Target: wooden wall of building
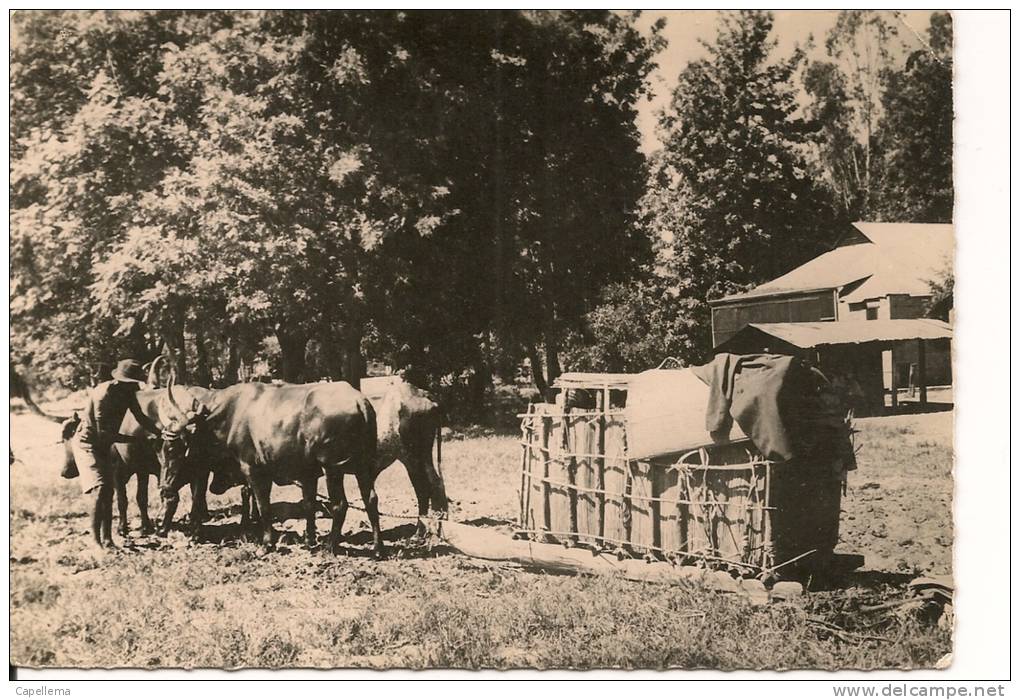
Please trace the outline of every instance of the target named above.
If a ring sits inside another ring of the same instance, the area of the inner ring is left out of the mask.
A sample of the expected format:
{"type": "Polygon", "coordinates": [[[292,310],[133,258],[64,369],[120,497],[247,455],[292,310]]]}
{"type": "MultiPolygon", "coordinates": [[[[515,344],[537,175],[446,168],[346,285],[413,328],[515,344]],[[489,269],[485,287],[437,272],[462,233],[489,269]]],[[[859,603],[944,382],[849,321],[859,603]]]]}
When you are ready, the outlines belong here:
{"type": "Polygon", "coordinates": [[[774,323],[832,321],[836,319],[835,299],[832,290],[778,298],[774,297],[757,300],[749,300],[713,306],[712,311],[713,337],[713,345],[716,346],[727,340],[749,323],[774,323]]]}

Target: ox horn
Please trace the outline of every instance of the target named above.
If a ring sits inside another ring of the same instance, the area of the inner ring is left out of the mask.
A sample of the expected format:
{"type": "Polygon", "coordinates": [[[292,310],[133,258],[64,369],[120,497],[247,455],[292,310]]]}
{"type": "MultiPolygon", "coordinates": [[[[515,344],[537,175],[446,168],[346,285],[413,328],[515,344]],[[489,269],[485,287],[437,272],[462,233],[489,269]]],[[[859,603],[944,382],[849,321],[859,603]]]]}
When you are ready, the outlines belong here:
{"type": "Polygon", "coordinates": [[[152,388],[158,388],[158,383],[159,379],[158,372],[159,366],[161,361],[169,361],[169,358],[165,354],[160,354],[151,361],[147,380],[147,384],[152,388]]]}
{"type": "Polygon", "coordinates": [[[172,407],[179,413],[182,418],[187,419],[187,414],[179,405],[173,396],[172,387],[175,381],[175,372],[172,368],[168,379],[167,390],[167,398],[172,407]]]}

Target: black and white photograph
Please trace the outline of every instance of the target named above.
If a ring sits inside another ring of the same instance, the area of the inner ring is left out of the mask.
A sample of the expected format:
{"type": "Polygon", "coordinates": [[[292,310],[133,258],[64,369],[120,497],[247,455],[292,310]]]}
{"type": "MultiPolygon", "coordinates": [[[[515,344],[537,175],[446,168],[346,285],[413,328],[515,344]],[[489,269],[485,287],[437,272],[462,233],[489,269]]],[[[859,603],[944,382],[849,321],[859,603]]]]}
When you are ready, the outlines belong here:
{"type": "Polygon", "coordinates": [[[9,13],[10,661],[14,670],[83,669],[840,670],[951,669],[958,612],[954,563],[955,277],[954,98],[954,12],[943,10],[148,10],[20,10],[9,13]]]}

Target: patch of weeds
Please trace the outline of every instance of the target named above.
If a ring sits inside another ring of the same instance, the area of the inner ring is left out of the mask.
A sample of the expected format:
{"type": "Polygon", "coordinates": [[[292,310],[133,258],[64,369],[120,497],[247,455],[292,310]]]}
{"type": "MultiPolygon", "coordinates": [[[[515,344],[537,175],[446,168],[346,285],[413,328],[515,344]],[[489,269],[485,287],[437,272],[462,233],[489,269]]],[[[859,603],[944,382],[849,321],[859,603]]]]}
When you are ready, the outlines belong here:
{"type": "Polygon", "coordinates": [[[291,666],[300,654],[300,648],[291,641],[276,635],[271,635],[259,641],[249,662],[253,666],[275,668],[291,666]]]}
{"type": "Polygon", "coordinates": [[[252,659],[248,656],[249,640],[247,635],[241,628],[229,628],[220,631],[216,637],[222,661],[220,665],[224,668],[235,668],[252,664],[252,659]]]}
{"type": "Polygon", "coordinates": [[[427,629],[432,629],[432,639],[427,654],[430,665],[444,667],[491,667],[493,663],[492,654],[497,645],[493,637],[492,622],[478,617],[469,610],[441,602],[427,605],[422,618],[422,625],[427,629]]]}
{"type": "Polygon", "coordinates": [[[11,602],[12,607],[25,606],[40,606],[47,609],[53,607],[60,597],[61,593],[60,587],[55,584],[49,584],[44,581],[35,579],[19,585],[18,590],[12,590],[11,602]]]}

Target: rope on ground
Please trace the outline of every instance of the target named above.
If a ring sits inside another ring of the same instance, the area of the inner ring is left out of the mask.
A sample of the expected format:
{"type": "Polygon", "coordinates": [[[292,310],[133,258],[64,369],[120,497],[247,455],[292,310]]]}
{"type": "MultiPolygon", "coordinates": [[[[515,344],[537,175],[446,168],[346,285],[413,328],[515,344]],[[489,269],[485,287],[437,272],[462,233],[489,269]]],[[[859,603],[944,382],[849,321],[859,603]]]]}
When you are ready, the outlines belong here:
{"type": "MultiPolygon", "coordinates": [[[[386,513],[382,511],[378,511],[378,515],[381,517],[416,521],[421,518],[417,515],[412,516],[401,514],[386,513]]],[[[316,493],[318,506],[327,514],[329,514],[329,505],[328,498],[316,493]]],[[[349,502],[347,507],[367,514],[367,509],[349,502]]]]}

